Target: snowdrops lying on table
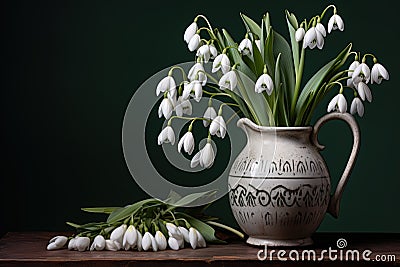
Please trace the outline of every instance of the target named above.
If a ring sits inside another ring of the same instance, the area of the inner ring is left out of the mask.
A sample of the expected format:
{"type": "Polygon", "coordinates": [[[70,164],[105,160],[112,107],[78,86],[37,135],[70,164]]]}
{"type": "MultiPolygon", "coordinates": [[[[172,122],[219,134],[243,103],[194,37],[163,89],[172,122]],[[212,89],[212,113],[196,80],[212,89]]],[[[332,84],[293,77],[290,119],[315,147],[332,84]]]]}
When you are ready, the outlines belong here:
{"type": "Polygon", "coordinates": [[[169,204],[156,199],[148,199],[120,208],[113,207],[97,208],[85,208],[81,210],[89,212],[109,214],[105,222],[88,223],[81,225],[71,223],[67,223],[79,232],[74,236],[69,237],[63,236],[56,236],[50,239],[47,250],[54,250],[66,248],[82,252],[85,251],[99,251],[103,250],[114,251],[124,250],[149,251],[160,251],[168,249],[177,250],[187,247],[193,249],[206,247],[208,243],[223,243],[225,242],[215,237],[215,231],[213,225],[231,232],[243,238],[243,234],[228,226],[216,222],[217,218],[208,216],[202,214],[200,219],[195,218],[189,214],[179,210],[181,206],[185,206],[195,201],[200,198],[212,196],[213,192],[206,192],[202,193],[197,193],[181,198],[175,192],[173,196],[177,200],[171,201],[172,197],[169,198],[169,204]]]}

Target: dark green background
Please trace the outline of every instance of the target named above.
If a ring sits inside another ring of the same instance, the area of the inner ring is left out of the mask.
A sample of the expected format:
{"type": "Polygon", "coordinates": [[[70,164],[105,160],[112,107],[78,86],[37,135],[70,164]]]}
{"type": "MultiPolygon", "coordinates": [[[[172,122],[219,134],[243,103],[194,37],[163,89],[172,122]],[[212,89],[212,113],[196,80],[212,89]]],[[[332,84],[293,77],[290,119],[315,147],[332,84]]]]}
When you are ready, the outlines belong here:
{"type": "MultiPolygon", "coordinates": [[[[130,176],[124,161],[121,145],[121,128],[125,109],[136,88],[153,74],[171,65],[193,59],[193,55],[187,51],[182,32],[197,13],[206,14],[215,27],[226,27],[237,40],[243,37],[244,29],[238,13],[243,12],[258,21],[265,11],[270,11],[274,28],[287,36],[284,14],[285,7],[295,12],[298,18],[311,17],[330,3],[322,1],[211,1],[144,1],[139,4],[134,1],[19,1],[1,1],[1,117],[1,137],[0,232],[28,230],[65,230],[65,220],[83,222],[99,218],[82,213],[79,207],[123,205],[146,197],[130,176]]],[[[323,231],[365,231],[400,232],[399,193],[399,156],[400,142],[398,136],[399,65],[398,46],[399,35],[398,14],[389,1],[358,1],[336,1],[340,15],[345,19],[345,33],[336,32],[328,37],[324,51],[310,51],[306,63],[307,75],[330,59],[349,42],[353,40],[355,51],[374,52],[391,73],[391,80],[380,86],[372,86],[374,100],[372,104],[367,104],[365,117],[359,120],[362,136],[362,148],[342,201],[340,217],[337,221],[328,215],[319,229],[323,231]]],[[[344,123],[332,122],[322,130],[320,140],[328,146],[324,154],[334,181],[339,176],[347,159],[351,144],[350,132],[344,123]]],[[[234,225],[227,199],[223,198],[211,207],[210,213],[221,216],[224,222],[234,225]]],[[[323,115],[326,105],[325,100],[318,114],[323,115]]]]}

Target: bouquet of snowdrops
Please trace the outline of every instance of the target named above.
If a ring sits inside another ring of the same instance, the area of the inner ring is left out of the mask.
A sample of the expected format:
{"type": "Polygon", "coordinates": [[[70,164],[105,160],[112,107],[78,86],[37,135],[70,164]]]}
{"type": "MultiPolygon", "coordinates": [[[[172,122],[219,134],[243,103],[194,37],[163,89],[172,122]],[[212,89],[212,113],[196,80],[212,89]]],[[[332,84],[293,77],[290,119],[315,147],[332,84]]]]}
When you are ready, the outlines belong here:
{"type": "Polygon", "coordinates": [[[196,193],[182,197],[172,191],[167,200],[163,201],[152,198],[143,200],[124,207],[116,207],[82,208],[85,212],[108,214],[107,221],[86,223],[81,225],[69,222],[67,224],[75,228],[78,232],[74,235],[69,237],[65,236],[56,236],[50,239],[47,249],[52,250],[67,248],[71,250],[84,251],[102,250],[117,251],[121,250],[156,251],[168,249],[177,250],[184,248],[185,244],[193,249],[207,247],[207,242],[214,243],[226,243],[217,238],[213,227],[217,227],[233,233],[243,238],[243,234],[233,228],[217,222],[218,218],[205,215],[203,212],[207,206],[203,206],[182,210],[180,207],[192,204],[202,198],[212,197],[214,193],[210,192],[196,193]]]}
{"type": "Polygon", "coordinates": [[[193,124],[201,120],[209,132],[207,142],[194,156],[191,161],[191,167],[201,166],[208,169],[214,163],[215,153],[211,143],[212,136],[224,138],[226,131],[226,121],[223,115],[223,107],[230,106],[242,117],[248,118],[257,124],[263,126],[303,126],[308,125],[317,106],[330,90],[339,90],[329,103],[327,111],[347,112],[348,106],[344,91],[348,90],[354,96],[351,103],[350,112],[363,117],[365,100],[372,102],[372,95],[368,84],[380,84],[382,79],[389,80],[389,74],[372,53],[363,54],[352,50],[351,44],[344,48],[337,56],[322,67],[307,81],[302,81],[307,49],[323,49],[328,34],[335,30],[344,31],[344,23],[334,5],[329,5],[322,13],[311,18],[298,21],[293,13],[286,11],[286,20],[290,38],[289,42],[272,28],[268,12],[263,16],[260,25],[241,13],[246,30],[243,38],[238,45],[226,30],[213,28],[205,16],[199,14],[185,31],[184,38],[189,50],[196,53],[195,65],[186,73],[184,69],[178,66],[173,66],[166,77],[161,80],[156,89],[156,95],[164,94],[158,111],[159,115],[167,120],[167,125],[158,136],[158,144],[175,143],[175,134],[171,124],[174,119],[190,120],[187,133],[178,141],[178,151],[182,150],[191,155],[195,147],[194,137],[192,133],[193,124]],[[202,117],[192,117],[192,100],[199,103],[204,95],[208,95],[208,106],[202,117]],[[175,69],[182,72],[182,80],[178,85],[173,76],[175,69]],[[223,102],[216,112],[213,99],[222,97],[223,102]],[[206,64],[213,59],[211,71],[206,71],[206,64]],[[329,11],[333,13],[325,27],[324,22],[329,11]],[[205,26],[199,27],[199,19],[205,20],[205,26]],[[367,63],[367,59],[372,59],[372,71],[367,63]],[[352,62],[348,67],[344,66],[350,57],[352,62]]]}

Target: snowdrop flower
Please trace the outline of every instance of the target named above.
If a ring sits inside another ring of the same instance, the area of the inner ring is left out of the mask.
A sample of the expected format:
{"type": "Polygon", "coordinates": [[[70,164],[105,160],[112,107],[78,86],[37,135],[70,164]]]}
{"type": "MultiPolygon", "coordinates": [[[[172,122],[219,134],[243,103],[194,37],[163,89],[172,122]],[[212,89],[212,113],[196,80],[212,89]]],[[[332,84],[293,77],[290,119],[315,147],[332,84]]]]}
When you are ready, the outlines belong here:
{"type": "Polygon", "coordinates": [[[122,224],[122,225],[118,227],[113,230],[110,236],[110,239],[116,241],[121,244],[122,244],[123,239],[125,232],[127,228],[127,226],[126,224],[122,224]]]}
{"type": "Polygon", "coordinates": [[[175,111],[177,116],[183,116],[183,114],[191,115],[192,113],[192,105],[188,99],[183,99],[183,96],[179,96],[175,107],[175,111]]]}
{"type": "Polygon", "coordinates": [[[341,113],[345,113],[347,109],[347,102],[343,94],[339,93],[332,99],[328,105],[327,112],[330,112],[336,109],[337,108],[341,113]]]}
{"type": "Polygon", "coordinates": [[[163,115],[165,118],[165,119],[169,119],[171,117],[174,107],[173,103],[170,98],[164,98],[161,103],[158,110],[158,115],[160,119],[163,115]]]}
{"type": "Polygon", "coordinates": [[[211,53],[210,48],[208,44],[204,44],[206,45],[202,45],[197,51],[196,56],[202,58],[203,62],[208,63],[209,60],[211,56],[211,53]]]}
{"type": "Polygon", "coordinates": [[[360,65],[359,61],[355,60],[356,61],[353,61],[349,67],[348,77],[350,77],[347,81],[347,86],[352,87],[354,87],[354,85],[352,77],[354,70],[360,65]]]}
{"type": "Polygon", "coordinates": [[[382,79],[389,80],[389,74],[385,67],[379,63],[375,63],[373,67],[372,66],[371,77],[371,84],[375,83],[380,84],[382,81],[382,79]]]}
{"type": "Polygon", "coordinates": [[[199,102],[201,100],[203,91],[202,88],[202,86],[200,82],[198,81],[193,81],[193,87],[194,95],[193,99],[197,102],[199,102]]]}
{"type": "Polygon", "coordinates": [[[217,115],[216,111],[215,110],[212,106],[209,106],[206,110],[203,116],[203,118],[207,119],[208,120],[203,120],[203,124],[205,128],[206,127],[210,124],[210,120],[211,122],[217,115]]]}
{"type": "Polygon", "coordinates": [[[222,73],[225,74],[229,71],[230,67],[230,61],[227,55],[223,53],[223,54],[218,55],[215,59],[212,66],[212,73],[214,73],[221,69],[222,73]]]}
{"type": "Polygon", "coordinates": [[[157,244],[158,249],[161,250],[165,250],[167,246],[167,241],[165,237],[162,232],[158,231],[155,234],[155,240],[157,244]]]}
{"type": "Polygon", "coordinates": [[[251,56],[253,52],[252,43],[248,38],[246,38],[242,40],[238,47],[239,52],[243,54],[243,55],[247,55],[251,56]]]}
{"type": "Polygon", "coordinates": [[[188,46],[189,51],[193,52],[194,51],[197,49],[200,43],[201,39],[199,35],[199,34],[195,33],[189,41],[188,46]]]}
{"type": "Polygon", "coordinates": [[[101,235],[97,235],[94,239],[92,244],[90,248],[90,251],[96,250],[99,251],[103,250],[105,248],[105,244],[106,242],[103,236],[101,235]]]}
{"type": "Polygon", "coordinates": [[[105,250],[112,251],[117,251],[121,249],[121,244],[119,242],[112,240],[108,239],[106,240],[105,241],[105,250]]]}
{"type": "Polygon", "coordinates": [[[157,97],[161,92],[167,92],[165,91],[171,92],[171,94],[173,97],[176,93],[176,85],[175,81],[173,77],[168,75],[168,76],[162,79],[158,84],[156,89],[156,93],[157,97]]]}
{"type": "Polygon", "coordinates": [[[90,240],[89,237],[77,237],[74,244],[76,250],[80,251],[81,252],[86,250],[89,249],[90,244],[90,240]]]}
{"type": "Polygon", "coordinates": [[[317,26],[315,27],[317,31],[318,31],[323,35],[321,36],[326,37],[326,31],[324,25],[319,22],[315,25],[317,26]]]}
{"type": "Polygon", "coordinates": [[[138,251],[142,251],[142,238],[143,238],[141,233],[137,230],[137,247],[138,251]]]}
{"type": "Polygon", "coordinates": [[[370,70],[367,64],[363,63],[362,63],[357,67],[356,67],[352,75],[353,83],[356,85],[361,81],[368,83],[370,79],[370,70]]]}
{"type": "Polygon", "coordinates": [[[184,134],[178,143],[178,149],[179,153],[181,153],[182,145],[183,147],[185,152],[186,152],[190,155],[191,155],[194,149],[194,139],[193,135],[191,131],[188,131],[188,132],[184,134]]]}
{"type": "Polygon", "coordinates": [[[180,226],[178,227],[184,238],[185,242],[189,243],[190,242],[189,237],[189,233],[188,229],[187,229],[184,227],[180,226]]]}
{"type": "Polygon", "coordinates": [[[123,239],[122,244],[125,250],[128,250],[135,247],[137,240],[137,233],[136,228],[132,225],[130,225],[127,229],[123,237],[123,239]]]}
{"type": "Polygon", "coordinates": [[[155,239],[151,233],[147,232],[143,235],[142,244],[143,250],[147,251],[148,250],[151,248],[154,250],[152,251],[157,251],[158,249],[157,243],[156,243],[155,239]]]}
{"type": "Polygon", "coordinates": [[[197,23],[196,22],[192,22],[186,29],[184,33],[184,41],[187,43],[189,43],[191,39],[196,33],[198,29],[197,23]]]}
{"type": "Polygon", "coordinates": [[[329,19],[328,26],[328,33],[331,33],[332,30],[340,29],[338,30],[342,31],[344,30],[344,23],[342,19],[339,15],[335,14],[329,19]]]}
{"type": "Polygon", "coordinates": [[[195,168],[199,163],[201,167],[205,168],[209,168],[213,165],[215,157],[214,151],[212,147],[211,143],[207,142],[207,144],[192,158],[191,163],[191,168],[195,168]]]}
{"type": "Polygon", "coordinates": [[[352,102],[351,104],[350,113],[354,115],[356,113],[358,113],[359,116],[362,117],[364,113],[364,107],[362,102],[359,97],[355,97],[352,102]]]}
{"type": "Polygon", "coordinates": [[[216,135],[219,137],[224,138],[226,133],[226,124],[222,116],[219,115],[211,122],[209,130],[211,135],[216,135]]]}
{"type": "Polygon", "coordinates": [[[168,238],[168,243],[169,247],[173,250],[179,250],[180,247],[177,239],[171,236],[171,237],[168,238]]]}
{"type": "Polygon", "coordinates": [[[56,236],[51,239],[50,239],[49,243],[47,247],[47,250],[54,250],[59,249],[63,247],[64,247],[68,240],[69,239],[65,236],[56,236]]]}
{"type": "Polygon", "coordinates": [[[76,236],[75,238],[73,238],[69,241],[68,245],[68,249],[70,250],[74,250],[75,248],[75,242],[77,238],[76,236]]]}
{"type": "Polygon", "coordinates": [[[357,84],[357,91],[360,97],[364,102],[366,98],[369,102],[372,102],[372,94],[370,89],[367,85],[367,84],[362,81],[357,84]]]}
{"type": "Polygon", "coordinates": [[[192,226],[189,230],[189,239],[191,247],[194,249],[198,246],[198,237],[196,229],[195,230],[192,226]]]}
{"type": "MultiPolygon", "coordinates": [[[[160,145],[164,143],[171,143],[171,145],[174,145],[175,141],[175,134],[173,129],[171,126],[167,126],[161,131],[158,137],[158,145],[160,145]]],[[[111,239],[116,240],[112,238],[113,235],[111,234],[111,239]]],[[[121,238],[121,244],[122,242],[122,236],[121,238]]],[[[125,228],[126,230],[126,226],[125,224],[125,228]]]]}
{"type": "Polygon", "coordinates": [[[236,74],[234,70],[231,70],[222,76],[219,82],[219,85],[221,89],[228,89],[232,91],[236,88],[237,84],[237,78],[236,74]]]}
{"type": "Polygon", "coordinates": [[[191,81],[198,80],[204,86],[207,82],[207,78],[203,65],[200,63],[198,62],[192,66],[188,73],[188,79],[191,81]]]}
{"type": "Polygon", "coordinates": [[[305,33],[305,29],[302,27],[301,27],[297,29],[295,33],[295,38],[297,42],[299,42],[303,40],[305,33]]]}
{"type": "Polygon", "coordinates": [[[317,46],[320,49],[322,49],[324,44],[324,38],[321,32],[317,30],[316,29],[315,27],[311,27],[305,34],[304,38],[303,47],[304,48],[310,47],[308,48],[313,49],[317,46]]]}
{"type": "Polygon", "coordinates": [[[272,95],[271,94],[274,88],[274,85],[271,77],[266,73],[265,73],[261,75],[256,82],[255,87],[255,92],[257,93],[261,93],[262,91],[266,91],[268,95],[272,95]]]}
{"type": "Polygon", "coordinates": [[[166,223],[165,225],[168,231],[169,235],[177,238],[180,238],[182,235],[178,227],[174,224],[170,223],[166,223]]]}
{"type": "Polygon", "coordinates": [[[200,247],[206,247],[206,242],[204,238],[200,232],[196,229],[195,230],[195,231],[197,235],[197,246],[200,247]]]}
{"type": "Polygon", "coordinates": [[[210,46],[209,44],[209,50],[210,48],[211,57],[209,58],[213,59],[218,55],[218,51],[217,50],[213,44],[211,44],[210,46]]]}

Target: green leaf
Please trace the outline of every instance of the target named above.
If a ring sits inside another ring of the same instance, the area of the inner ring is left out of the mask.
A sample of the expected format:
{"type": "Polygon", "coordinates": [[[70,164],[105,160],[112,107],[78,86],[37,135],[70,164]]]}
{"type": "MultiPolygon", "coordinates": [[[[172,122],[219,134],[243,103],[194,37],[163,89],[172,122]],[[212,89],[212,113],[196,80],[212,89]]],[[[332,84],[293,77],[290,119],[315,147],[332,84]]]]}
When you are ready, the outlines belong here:
{"type": "Polygon", "coordinates": [[[274,77],[275,66],[274,49],[274,33],[270,26],[269,32],[270,32],[267,37],[266,42],[264,53],[264,61],[267,67],[269,73],[271,77],[274,77]]]}
{"type": "Polygon", "coordinates": [[[264,63],[263,58],[260,52],[260,51],[254,41],[252,42],[253,54],[254,64],[256,76],[259,77],[263,72],[264,63]]]}
{"type": "Polygon", "coordinates": [[[294,95],[295,82],[295,78],[293,62],[292,52],[287,40],[274,30],[274,41],[273,45],[274,57],[281,53],[281,64],[282,78],[283,90],[286,90],[288,93],[288,100],[290,103],[291,99],[290,96],[294,95]]]}
{"type": "Polygon", "coordinates": [[[115,210],[121,207],[94,207],[92,208],[81,208],[82,211],[93,213],[99,213],[110,214],[115,210]]]}
{"type": "Polygon", "coordinates": [[[333,73],[345,63],[348,57],[351,50],[352,45],[350,43],[345,49],[340,52],[336,58],[332,60],[323,67],[316,73],[309,80],[304,87],[300,95],[296,105],[296,117],[295,126],[298,126],[305,122],[305,118],[309,117],[307,114],[307,109],[312,103],[312,96],[314,96],[316,91],[319,89],[326,79],[329,79],[329,76],[333,73]]]}
{"type": "Polygon", "coordinates": [[[267,12],[264,17],[264,20],[265,28],[267,31],[267,35],[269,35],[271,27],[270,18],[269,13],[267,12]]]}
{"type": "Polygon", "coordinates": [[[241,13],[240,15],[244,23],[247,30],[247,31],[252,33],[258,37],[262,36],[261,35],[261,29],[259,25],[250,18],[245,15],[241,13]]]}
{"type": "MultiPolygon", "coordinates": [[[[194,203],[200,199],[202,198],[209,197],[211,202],[211,197],[215,196],[216,191],[214,190],[212,191],[208,191],[196,193],[191,194],[184,197],[173,203],[170,204],[177,207],[184,207],[194,203]]],[[[212,199],[215,200],[215,199],[216,198],[212,199]]]]}
{"type": "Polygon", "coordinates": [[[112,212],[107,219],[107,223],[114,223],[125,219],[138,211],[143,206],[150,203],[158,203],[162,204],[159,200],[153,199],[147,199],[140,201],[122,208],[117,209],[112,212]]]}
{"type": "Polygon", "coordinates": [[[67,224],[77,229],[77,230],[81,230],[96,231],[102,228],[106,224],[102,222],[98,223],[99,222],[94,222],[81,225],[76,224],[71,222],[67,222],[67,224]]]}
{"type": "Polygon", "coordinates": [[[290,14],[286,9],[286,16],[288,28],[290,36],[292,51],[294,66],[296,75],[298,73],[299,63],[299,44],[296,40],[295,35],[296,30],[298,27],[298,23],[296,17],[292,14],[290,14]]]}
{"type": "Polygon", "coordinates": [[[178,212],[177,211],[176,215],[185,219],[189,222],[189,224],[200,232],[207,242],[224,244],[225,242],[215,237],[215,231],[212,227],[205,223],[191,216],[184,213],[178,212]]]}

